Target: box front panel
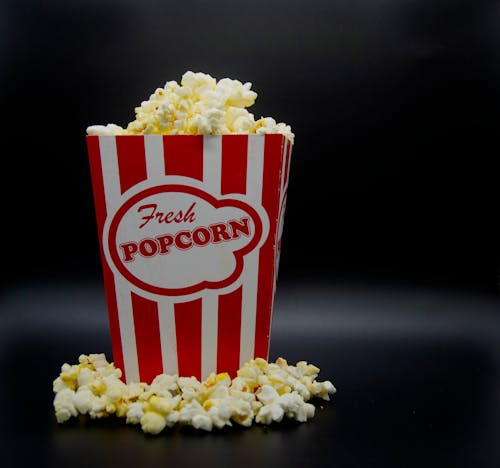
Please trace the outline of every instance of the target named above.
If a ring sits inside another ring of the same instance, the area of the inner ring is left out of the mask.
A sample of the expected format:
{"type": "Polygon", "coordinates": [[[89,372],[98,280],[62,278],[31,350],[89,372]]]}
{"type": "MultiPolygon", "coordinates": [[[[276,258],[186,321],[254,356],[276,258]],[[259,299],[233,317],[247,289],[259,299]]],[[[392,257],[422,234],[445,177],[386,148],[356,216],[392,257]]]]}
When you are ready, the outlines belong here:
{"type": "Polygon", "coordinates": [[[115,365],[123,369],[126,381],[148,381],[161,372],[205,378],[212,372],[228,371],[233,375],[241,364],[257,356],[268,358],[269,334],[274,296],[291,145],[280,135],[168,136],[87,137],[115,365]]]}

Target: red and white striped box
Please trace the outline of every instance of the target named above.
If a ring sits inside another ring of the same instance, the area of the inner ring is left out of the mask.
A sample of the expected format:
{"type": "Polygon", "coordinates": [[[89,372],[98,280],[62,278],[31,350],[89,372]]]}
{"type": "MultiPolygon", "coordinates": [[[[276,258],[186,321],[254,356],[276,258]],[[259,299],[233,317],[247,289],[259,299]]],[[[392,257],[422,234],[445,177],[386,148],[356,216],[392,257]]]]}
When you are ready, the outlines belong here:
{"type": "Polygon", "coordinates": [[[149,382],[158,374],[164,373],[205,379],[212,372],[228,372],[233,376],[242,364],[256,357],[268,358],[270,331],[278,268],[292,144],[281,134],[263,135],[195,135],[87,136],[87,141],[110,327],[114,364],[123,370],[125,382],[140,381],[149,382]]]}

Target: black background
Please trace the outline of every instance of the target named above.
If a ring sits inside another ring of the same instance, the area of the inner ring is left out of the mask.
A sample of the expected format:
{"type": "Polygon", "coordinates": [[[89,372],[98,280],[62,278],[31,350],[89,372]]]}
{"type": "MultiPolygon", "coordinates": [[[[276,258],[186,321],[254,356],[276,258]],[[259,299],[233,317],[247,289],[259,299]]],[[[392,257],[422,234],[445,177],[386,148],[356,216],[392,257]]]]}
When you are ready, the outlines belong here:
{"type": "Polygon", "coordinates": [[[500,93],[500,2],[491,0],[312,0],[262,1],[2,0],[0,7],[0,87],[2,138],[2,250],[1,341],[2,401],[8,406],[1,428],[9,466],[59,466],[134,462],[160,466],[170,460],[198,463],[220,455],[237,458],[243,466],[257,466],[264,458],[276,465],[358,467],[425,466],[499,467],[500,457],[496,443],[500,437],[500,336],[498,182],[496,163],[499,151],[500,93]],[[289,123],[296,136],[291,169],[271,353],[320,365],[323,378],[331,378],[340,391],[311,424],[206,436],[182,432],[166,439],[145,439],[133,428],[119,429],[113,424],[56,426],[51,409],[51,383],[63,361],[74,362],[82,352],[110,352],[85,134],[88,125],[114,123],[124,126],[134,118],[133,108],[169,79],[179,81],[187,69],[251,82],[259,97],[250,112],[289,123]],[[10,405],[21,398],[28,406],[10,405]]]}
{"type": "Polygon", "coordinates": [[[280,277],[317,276],[385,278],[494,291],[499,291],[498,178],[493,165],[498,154],[498,124],[500,120],[500,7],[497,1],[363,1],[200,1],[189,2],[121,1],[3,1],[1,8],[1,90],[4,143],[4,184],[9,182],[3,218],[8,277],[13,280],[52,275],[96,274],[100,270],[91,186],[85,143],[86,126],[111,122],[123,125],[134,119],[133,108],[169,79],[179,81],[185,71],[190,70],[252,82],[259,98],[251,109],[256,117],[272,116],[291,125],[296,135],[280,277]]]}

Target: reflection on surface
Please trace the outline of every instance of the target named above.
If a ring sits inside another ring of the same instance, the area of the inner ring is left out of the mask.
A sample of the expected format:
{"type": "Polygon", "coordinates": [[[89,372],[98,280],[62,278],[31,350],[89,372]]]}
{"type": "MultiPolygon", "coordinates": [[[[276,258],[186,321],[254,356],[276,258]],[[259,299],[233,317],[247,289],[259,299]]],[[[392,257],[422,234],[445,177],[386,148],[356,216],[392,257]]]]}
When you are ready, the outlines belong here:
{"type": "Polygon", "coordinates": [[[57,426],[52,409],[52,382],[64,361],[74,362],[81,353],[104,352],[111,358],[104,301],[100,285],[80,284],[32,286],[13,290],[1,299],[2,317],[0,366],[2,379],[1,400],[13,403],[3,407],[1,437],[6,445],[17,449],[5,452],[17,466],[34,461],[40,466],[84,466],[122,463],[162,467],[166,462],[196,466],[224,458],[238,461],[238,466],[257,466],[263,459],[278,466],[304,466],[308,463],[324,466],[377,466],[383,460],[386,466],[486,466],[498,456],[500,365],[498,346],[499,300],[495,297],[396,287],[385,288],[356,284],[322,286],[286,285],[278,289],[271,341],[271,360],[281,355],[294,364],[297,360],[306,360],[321,367],[320,380],[331,379],[338,390],[330,402],[316,401],[317,415],[306,424],[288,422],[267,427],[233,428],[205,433],[188,428],[169,429],[157,437],[144,435],[139,428],[113,419],[94,421],[84,418],[57,426]]]}

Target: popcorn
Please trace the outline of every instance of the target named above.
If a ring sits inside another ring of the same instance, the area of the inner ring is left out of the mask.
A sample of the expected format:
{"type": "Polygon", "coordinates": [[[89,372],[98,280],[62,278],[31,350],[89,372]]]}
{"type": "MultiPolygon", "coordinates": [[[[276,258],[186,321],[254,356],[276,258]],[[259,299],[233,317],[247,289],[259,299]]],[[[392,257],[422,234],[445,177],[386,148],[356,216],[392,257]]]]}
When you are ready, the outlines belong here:
{"type": "Polygon", "coordinates": [[[144,433],[149,433],[155,435],[161,432],[165,428],[166,424],[166,419],[161,414],[154,412],[148,412],[144,413],[140,420],[141,427],[144,433]]]}
{"type": "Polygon", "coordinates": [[[147,404],[144,402],[132,402],[128,407],[126,415],[126,424],[139,424],[141,421],[141,419],[144,415],[144,406],[147,404]]]}
{"type": "MultiPolygon", "coordinates": [[[[107,361],[104,354],[80,355],[78,365],[62,364],[60,374],[53,382],[54,400],[53,404],[57,422],[62,423],[80,414],[95,418],[109,417],[112,413],[119,418],[124,418],[127,424],[141,425],[142,432],[157,435],[167,427],[178,425],[190,425],[194,428],[209,431],[236,424],[249,427],[255,422],[259,424],[279,423],[286,417],[303,423],[315,416],[315,406],[307,401],[315,397],[327,400],[337,391],[330,381],[316,381],[320,369],[304,361],[298,362],[295,366],[289,365],[285,359],[279,357],[274,364],[260,358],[246,362],[237,372],[237,377],[231,379],[228,373],[211,374],[203,383],[192,377],[160,374],[149,384],[138,382],[126,384],[120,380],[121,371],[107,361]]],[[[202,87],[202,82],[199,78],[195,86],[202,87]]]]}
{"type": "Polygon", "coordinates": [[[74,390],[76,388],[78,375],[80,370],[79,366],[75,365],[64,364],[61,369],[60,378],[62,382],[66,387],[74,390]]]}
{"type": "Polygon", "coordinates": [[[201,384],[196,378],[192,377],[186,378],[188,377],[178,377],[178,385],[182,395],[182,399],[186,401],[190,401],[196,398],[198,390],[201,384]]]}
{"type": "Polygon", "coordinates": [[[331,382],[327,380],[323,382],[311,382],[310,386],[311,392],[313,396],[321,398],[328,401],[330,400],[330,394],[335,393],[335,388],[331,382]]]}
{"type": "Polygon", "coordinates": [[[271,404],[276,401],[279,397],[279,395],[275,389],[271,386],[269,385],[265,385],[263,386],[257,390],[256,395],[260,402],[261,401],[264,405],[268,405],[271,404]]]}
{"type": "Polygon", "coordinates": [[[231,418],[240,425],[244,426],[249,427],[251,426],[255,415],[254,405],[247,401],[240,399],[232,398],[230,402],[231,412],[232,410],[231,418]]]}
{"type": "Polygon", "coordinates": [[[69,388],[65,388],[56,393],[54,400],[54,406],[56,418],[59,423],[63,423],[69,419],[73,416],[77,416],[78,412],[74,404],[75,392],[69,388]]]}
{"type": "Polygon", "coordinates": [[[107,136],[122,135],[126,134],[126,130],[119,126],[114,124],[109,124],[105,125],[99,125],[89,126],[87,129],[87,134],[90,135],[107,136]]]}
{"type": "Polygon", "coordinates": [[[263,424],[270,424],[273,422],[279,422],[283,419],[284,413],[283,409],[277,402],[273,402],[268,405],[263,406],[259,411],[256,416],[256,422],[263,424]]]}
{"type": "Polygon", "coordinates": [[[87,128],[87,134],[100,136],[157,134],[170,135],[208,134],[259,134],[276,133],[283,134],[293,143],[294,137],[290,126],[284,123],[277,123],[275,119],[270,117],[262,117],[256,121],[253,114],[246,109],[254,104],[258,94],[251,89],[252,83],[225,78],[218,81],[208,74],[187,71],[182,77],[180,85],[174,81],[168,81],[163,88],[159,88],[145,101],[135,108],[135,119],[124,128],[116,124],[92,125],[87,128]]]}
{"type": "Polygon", "coordinates": [[[89,413],[93,405],[94,398],[96,398],[92,391],[84,387],[80,387],[76,393],[74,399],[74,403],[75,407],[80,414],[85,414],[89,413]]]}
{"type": "Polygon", "coordinates": [[[196,428],[200,428],[209,431],[212,429],[212,421],[204,409],[199,402],[195,399],[193,399],[182,408],[179,414],[179,422],[183,424],[192,424],[196,428]]]}
{"type": "Polygon", "coordinates": [[[164,397],[153,395],[148,399],[148,404],[143,406],[144,412],[140,419],[140,423],[143,431],[147,433],[157,434],[163,430],[167,426],[172,427],[179,419],[179,415],[176,409],[180,401],[180,396],[174,397],[170,396],[168,397],[164,397]]]}
{"type": "Polygon", "coordinates": [[[279,403],[284,410],[287,417],[292,418],[300,422],[304,422],[308,419],[314,416],[315,412],[315,407],[311,404],[304,401],[300,395],[296,392],[292,392],[284,395],[281,395],[279,399],[279,403]]]}
{"type": "Polygon", "coordinates": [[[203,408],[206,412],[207,416],[209,416],[214,426],[220,429],[226,425],[232,426],[231,422],[230,420],[233,414],[229,399],[219,398],[211,399],[204,401],[203,408]]]}

